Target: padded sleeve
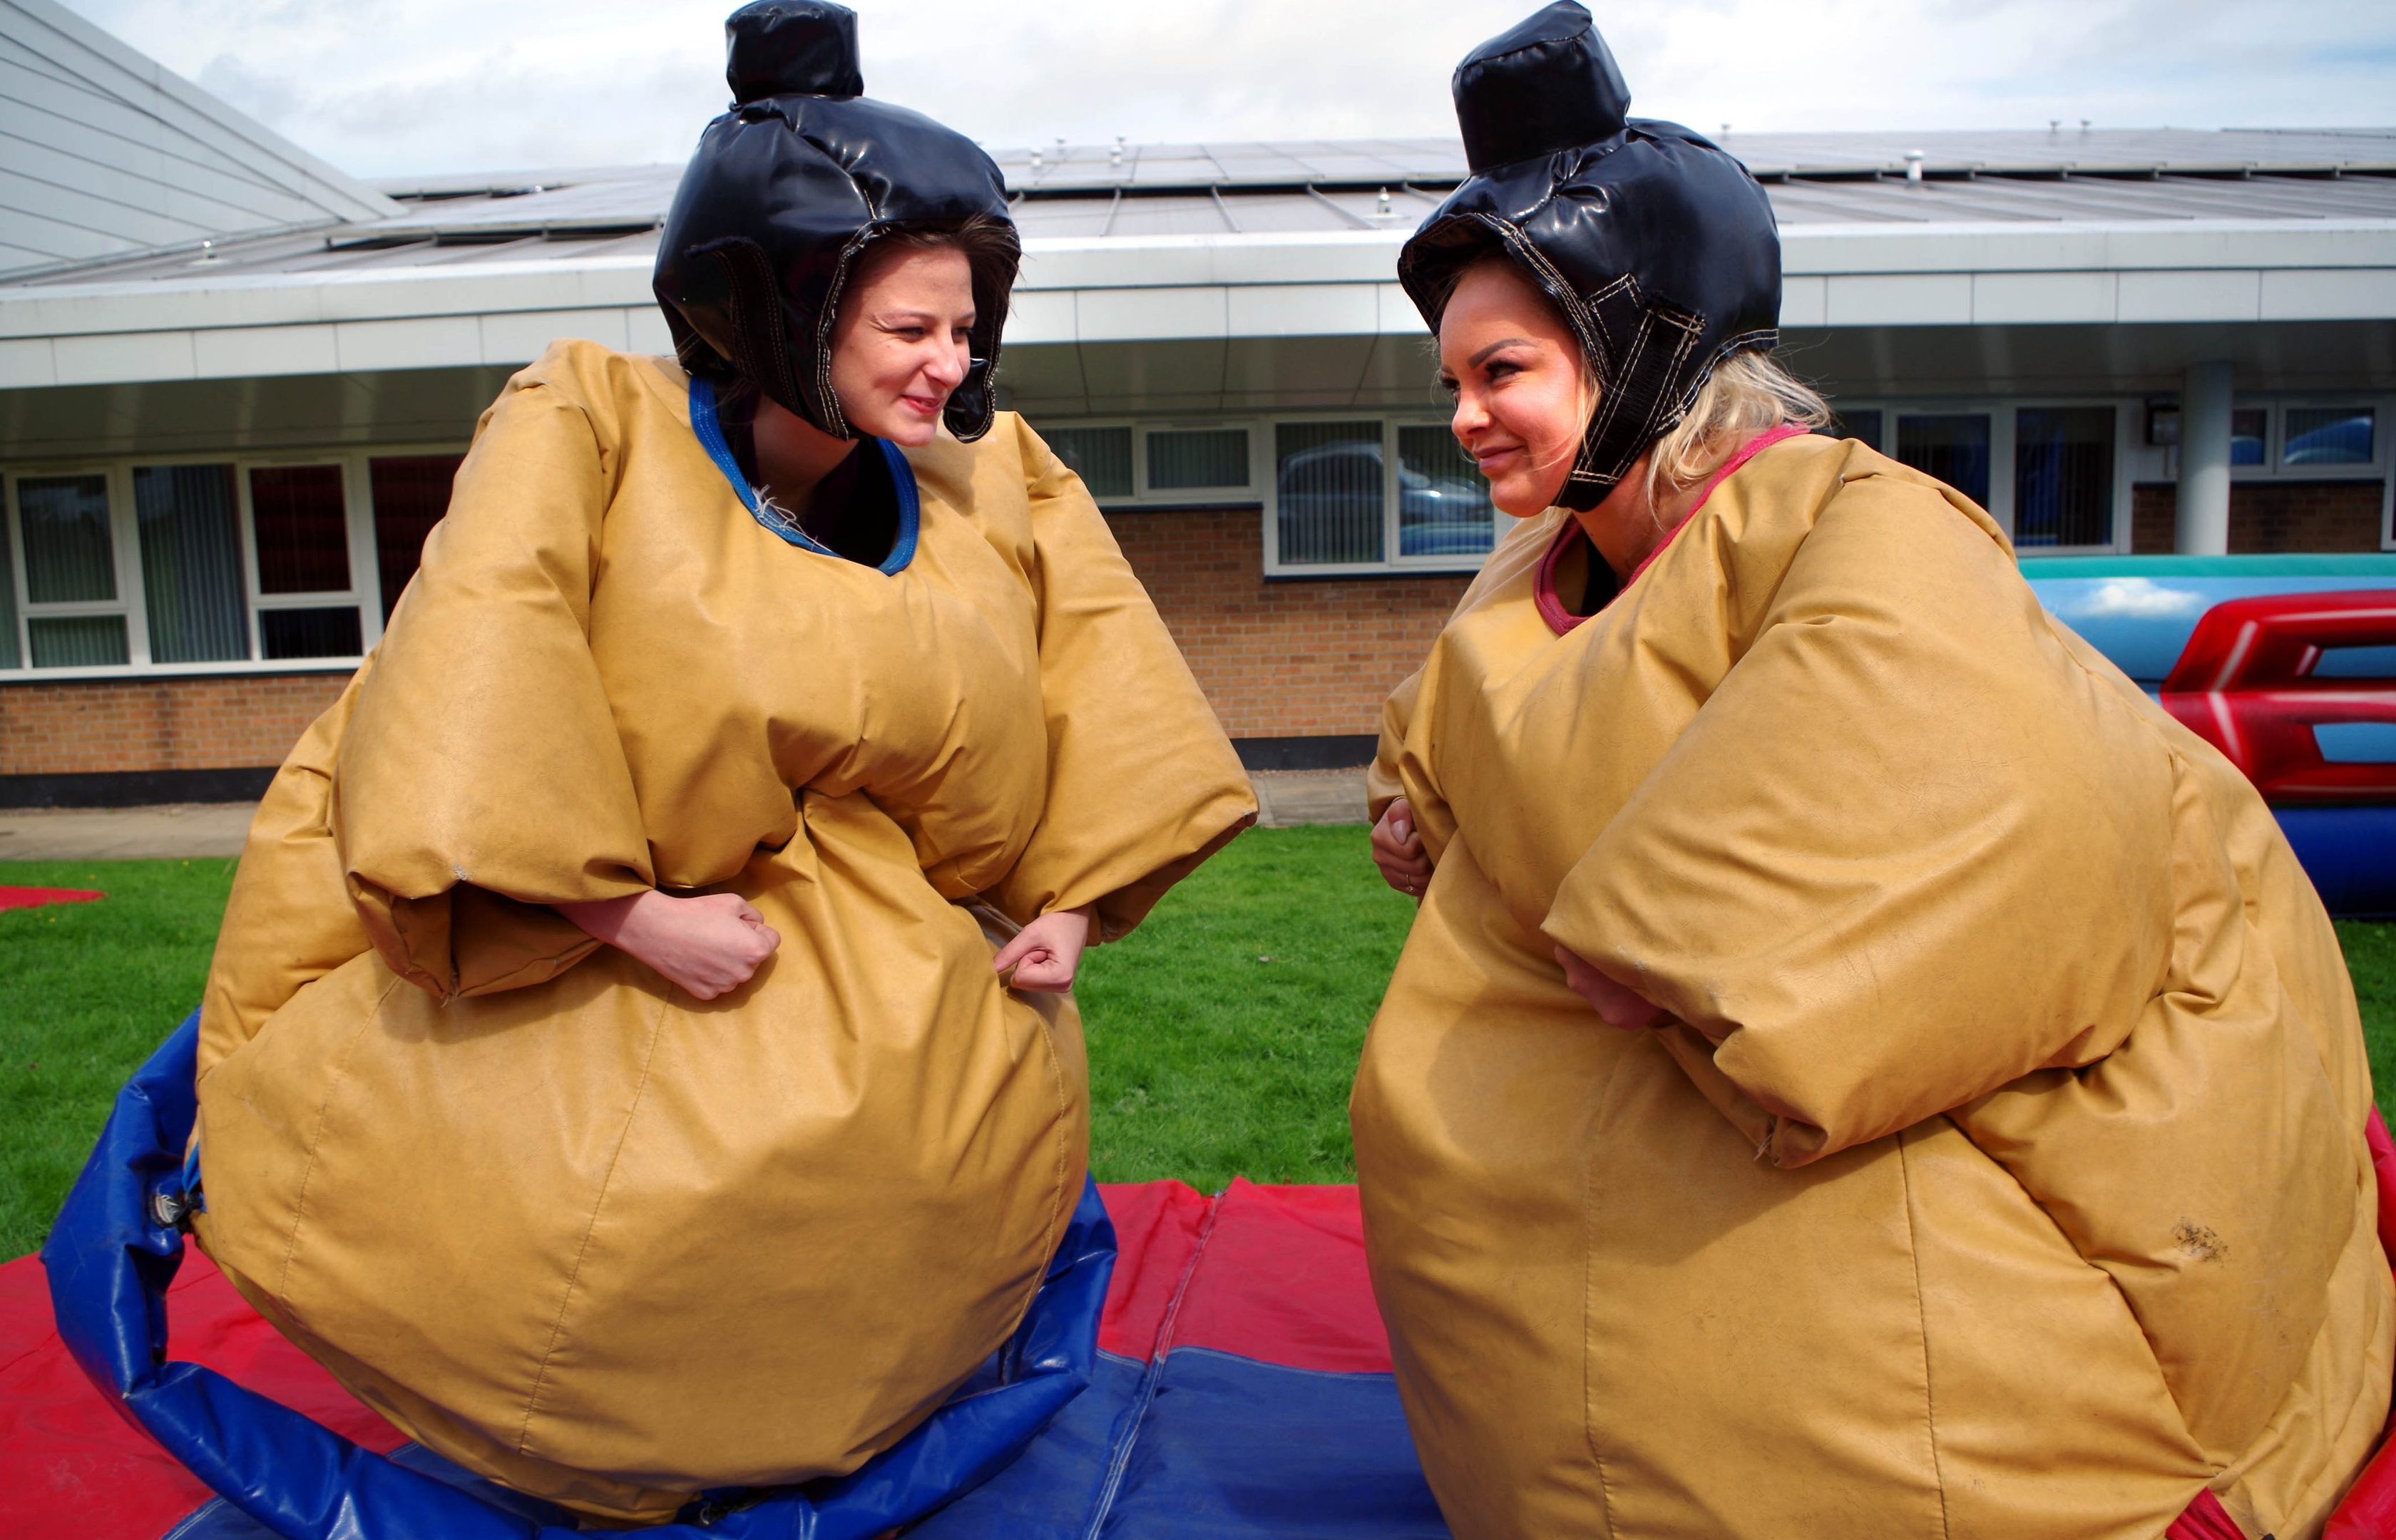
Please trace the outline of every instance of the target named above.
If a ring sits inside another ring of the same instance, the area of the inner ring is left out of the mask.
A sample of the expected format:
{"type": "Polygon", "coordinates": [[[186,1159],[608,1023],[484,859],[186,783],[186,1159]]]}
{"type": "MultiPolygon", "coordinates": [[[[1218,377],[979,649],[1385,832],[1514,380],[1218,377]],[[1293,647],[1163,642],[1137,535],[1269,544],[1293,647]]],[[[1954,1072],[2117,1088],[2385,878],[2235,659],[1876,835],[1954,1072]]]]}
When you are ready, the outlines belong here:
{"type": "Polygon", "coordinates": [[[1843,489],[1796,553],[1750,646],[1654,771],[1568,874],[1542,927],[1549,936],[1673,1014],[1725,1082],[1709,1096],[1743,1095],[1762,1116],[1733,1116],[1775,1162],[1796,1166],[1965,1104],[2038,1067],[2089,1064],[2119,1044],[2163,973],[2170,943],[2170,762],[2161,743],[2065,645],[2003,550],[1925,489],[1873,477],[1843,489]]]}
{"type": "Polygon", "coordinates": [[[536,368],[516,378],[485,417],[459,473],[449,511],[428,541],[421,567],[394,615],[340,745],[333,789],[332,827],[351,895],[368,936],[394,971],[437,995],[540,982],[589,953],[589,938],[543,905],[624,896],[653,885],[649,849],[614,717],[588,642],[590,606],[612,458],[585,407],[536,368]]]}
{"type": "Polygon", "coordinates": [[[1053,909],[1097,904],[1097,938],[1111,941],[1133,929],[1165,890],[1254,820],[1257,809],[1249,781],[1210,706],[1080,479],[1018,419],[1032,522],[1041,681],[1050,760],[1045,814],[1025,852],[993,895],[1003,909],[1021,920],[1053,909]]]}

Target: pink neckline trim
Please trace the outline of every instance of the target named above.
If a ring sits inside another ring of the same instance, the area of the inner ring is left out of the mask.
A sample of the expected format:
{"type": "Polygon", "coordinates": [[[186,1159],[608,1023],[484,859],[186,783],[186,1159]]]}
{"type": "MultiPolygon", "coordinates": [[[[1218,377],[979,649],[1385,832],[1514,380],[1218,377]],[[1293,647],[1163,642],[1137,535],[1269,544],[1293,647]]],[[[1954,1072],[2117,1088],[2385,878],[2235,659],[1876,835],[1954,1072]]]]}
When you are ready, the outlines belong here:
{"type": "MultiPolygon", "coordinates": [[[[1617,592],[1617,599],[1664,552],[1723,482],[1764,449],[1787,439],[1806,434],[1810,430],[1797,424],[1784,424],[1751,437],[1712,474],[1684,517],[1657,543],[1617,592]]],[[[1577,517],[1566,519],[1541,560],[1535,577],[1534,598],[1541,617],[1559,636],[1567,632],[1590,617],[1572,615],[1556,591],[1556,571],[1565,551],[1577,538],[1586,543],[1587,536],[1577,517]]],[[[1591,560],[1601,560],[1592,550],[1591,560]]]]}

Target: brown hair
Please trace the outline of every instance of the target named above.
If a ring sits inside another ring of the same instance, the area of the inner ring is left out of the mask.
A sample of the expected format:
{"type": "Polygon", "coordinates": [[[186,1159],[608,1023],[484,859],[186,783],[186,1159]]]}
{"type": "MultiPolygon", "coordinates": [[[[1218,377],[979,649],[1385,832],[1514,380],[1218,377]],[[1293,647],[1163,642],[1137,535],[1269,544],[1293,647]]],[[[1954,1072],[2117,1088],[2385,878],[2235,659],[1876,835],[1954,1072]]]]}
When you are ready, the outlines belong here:
{"type": "Polygon", "coordinates": [[[990,213],[976,212],[952,222],[888,227],[873,234],[853,259],[845,286],[852,287],[865,279],[872,266],[893,254],[910,250],[957,249],[966,258],[978,306],[994,303],[1003,308],[1018,273],[1022,250],[1013,223],[990,213]]]}

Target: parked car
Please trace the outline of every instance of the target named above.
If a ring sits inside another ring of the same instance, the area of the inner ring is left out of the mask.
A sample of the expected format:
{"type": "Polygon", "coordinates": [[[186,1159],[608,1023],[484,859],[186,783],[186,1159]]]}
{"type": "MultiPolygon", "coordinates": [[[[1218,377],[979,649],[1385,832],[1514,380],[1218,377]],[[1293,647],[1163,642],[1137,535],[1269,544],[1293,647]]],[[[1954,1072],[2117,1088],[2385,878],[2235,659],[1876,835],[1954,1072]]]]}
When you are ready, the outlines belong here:
{"type": "MultiPolygon", "coordinates": [[[[1285,564],[1373,563],[1384,558],[1384,448],[1379,440],[1341,439],[1299,451],[1283,460],[1277,481],[1279,557],[1285,564]]],[[[1468,555],[1487,552],[1494,539],[1494,515],[1484,485],[1477,476],[1435,476],[1402,463],[1397,471],[1400,556],[1468,555]]]]}

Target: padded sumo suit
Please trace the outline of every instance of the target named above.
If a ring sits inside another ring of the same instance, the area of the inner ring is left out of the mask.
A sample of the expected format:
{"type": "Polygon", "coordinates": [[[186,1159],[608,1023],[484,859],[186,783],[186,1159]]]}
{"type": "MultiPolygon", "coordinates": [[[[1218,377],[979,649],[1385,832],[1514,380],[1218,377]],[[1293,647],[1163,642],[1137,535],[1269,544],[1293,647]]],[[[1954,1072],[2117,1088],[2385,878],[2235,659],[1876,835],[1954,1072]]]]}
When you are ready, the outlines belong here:
{"type": "MultiPolygon", "coordinates": [[[[1611,602],[1572,604],[1591,566],[1600,602],[1614,585],[1568,511],[1552,509],[1511,531],[1385,717],[1374,806],[1406,796],[1436,867],[1367,1043],[1351,1106],[1370,1262],[1410,1427],[1435,1494],[1458,1536],[2155,1538],[2208,1489],[2249,1536],[2312,1536],[2375,1445],[2389,1412],[2392,1310],[2363,1131],[2372,1095],[2356,1010],[2333,929],[2266,806],[2239,773],[2037,604],[1998,525],[1959,494],[1856,443],[1767,434],[1611,602]],[[1617,1030],[1564,985],[1559,943],[1671,1013],[1657,1030],[1617,1030]]],[[[1684,158],[1701,139],[1616,114],[1550,159],[1483,163],[1401,266],[1435,328],[1443,218],[1543,206],[1505,179],[1555,178],[1579,208],[1526,235],[1580,295],[1597,289],[1570,221],[1657,219],[1638,160],[1660,139],[1684,158]]],[[[1638,290],[1696,329],[1684,377],[1648,383],[1663,421],[1768,299],[1701,309],[1708,232],[1664,217],[1638,290]]],[[[1466,62],[1458,100],[1513,71],[1512,97],[1599,78],[1586,12],[1563,5],[1466,62]]],[[[1602,492],[1643,447],[1635,432],[1583,454],[1587,485],[1602,492]]],[[[1717,187],[1679,192],[1683,208],[1727,207],[1735,163],[1716,155],[1717,187]]]]}
{"type": "MultiPolygon", "coordinates": [[[[851,1470],[917,1424],[1011,1334],[1037,1286],[1085,1182],[1087,1093],[1079,1024],[1070,999],[1012,994],[992,973],[993,939],[1044,911],[1096,904],[1098,939],[1123,936],[1167,887],[1254,816],[1247,781],[1205,700],[1078,479],[985,393],[995,322],[957,418],[983,435],[887,456],[901,502],[897,548],[875,567],[769,529],[702,440],[711,393],[674,363],[564,341],[512,379],[480,424],[448,509],[379,648],[282,767],[250,833],[204,1003],[200,1089],[201,1241],[254,1306],[416,1440],[507,1484],[619,1521],[664,1519],[699,1489],[778,1484],[851,1470]],[[739,893],[782,938],[748,986],[702,1004],[542,906],[649,889],[739,893]]],[[[780,97],[736,128],[778,136],[800,157],[876,103],[780,97]]],[[[923,162],[846,158],[884,212],[905,195],[868,180],[923,162]]],[[[670,222],[661,271],[687,248],[670,222]]]]}

